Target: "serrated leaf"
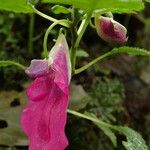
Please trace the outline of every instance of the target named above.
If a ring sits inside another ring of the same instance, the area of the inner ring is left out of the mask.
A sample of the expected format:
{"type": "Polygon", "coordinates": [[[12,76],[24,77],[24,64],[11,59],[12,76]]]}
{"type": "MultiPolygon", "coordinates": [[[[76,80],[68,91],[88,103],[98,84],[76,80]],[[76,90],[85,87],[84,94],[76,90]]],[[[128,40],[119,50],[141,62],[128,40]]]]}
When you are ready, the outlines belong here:
{"type": "Polygon", "coordinates": [[[0,0],[0,10],[13,11],[11,12],[20,13],[33,13],[33,11],[27,3],[27,1],[25,0],[6,0],[8,1],[4,0],[0,0]]]}
{"type": "Polygon", "coordinates": [[[120,13],[123,9],[123,12],[127,12],[131,10],[138,11],[143,9],[144,7],[144,5],[141,0],[108,0],[110,1],[102,0],[43,0],[43,2],[48,3],[55,3],[64,4],[73,5],[74,7],[83,9],[87,11],[89,11],[99,9],[106,9],[110,11],[113,11],[114,9],[119,11],[120,13]]]}
{"type": "Polygon", "coordinates": [[[71,11],[67,8],[63,6],[57,5],[56,5],[51,8],[51,9],[54,14],[69,14],[70,12],[71,11]]]}
{"type": "Polygon", "coordinates": [[[124,141],[122,142],[124,146],[127,150],[148,150],[147,146],[146,146],[145,142],[140,134],[130,128],[126,127],[116,127],[118,131],[126,136],[127,141],[124,141]]]}
{"type": "Polygon", "coordinates": [[[148,56],[150,56],[150,52],[143,49],[131,47],[124,46],[124,47],[115,48],[112,50],[98,57],[86,65],[80,68],[75,70],[75,74],[79,74],[81,72],[85,70],[99,61],[101,61],[106,58],[111,57],[111,56],[120,54],[125,53],[133,55],[148,56]]]}
{"type": "Polygon", "coordinates": [[[147,147],[145,142],[141,135],[135,131],[128,127],[123,127],[110,124],[107,123],[101,120],[96,117],[93,117],[93,114],[92,116],[90,112],[90,116],[87,112],[84,114],[71,110],[67,110],[68,113],[72,114],[85,119],[92,121],[93,123],[106,128],[110,128],[109,129],[117,131],[126,136],[127,141],[123,141],[123,143],[124,147],[128,150],[148,150],[148,147],[147,147]]]}

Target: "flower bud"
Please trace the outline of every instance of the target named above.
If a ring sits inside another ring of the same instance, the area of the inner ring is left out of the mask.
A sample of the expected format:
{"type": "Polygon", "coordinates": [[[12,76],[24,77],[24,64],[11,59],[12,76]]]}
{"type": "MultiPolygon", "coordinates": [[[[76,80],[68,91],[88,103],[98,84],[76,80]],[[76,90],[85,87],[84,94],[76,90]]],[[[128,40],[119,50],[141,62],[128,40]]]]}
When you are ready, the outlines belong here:
{"type": "Polygon", "coordinates": [[[112,18],[100,16],[99,18],[95,18],[95,23],[97,32],[100,37],[107,42],[113,43],[112,42],[122,43],[127,42],[128,38],[127,36],[126,38],[127,30],[123,25],[122,25],[116,21],[112,18]]]}

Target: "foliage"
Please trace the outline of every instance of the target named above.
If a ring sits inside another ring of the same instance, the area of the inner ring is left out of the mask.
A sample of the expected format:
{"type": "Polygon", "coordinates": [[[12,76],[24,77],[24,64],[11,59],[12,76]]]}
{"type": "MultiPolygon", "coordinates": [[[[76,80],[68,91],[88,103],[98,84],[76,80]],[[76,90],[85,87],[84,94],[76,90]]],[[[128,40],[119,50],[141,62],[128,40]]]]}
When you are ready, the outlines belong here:
{"type": "MultiPolygon", "coordinates": [[[[128,141],[123,141],[123,143],[124,147],[128,150],[148,150],[148,148],[145,143],[145,142],[139,133],[138,133],[131,129],[127,127],[122,127],[109,124],[106,123],[102,121],[95,117],[94,119],[90,113],[90,115],[86,113],[87,114],[81,114],[81,113],[69,110],[68,111],[69,113],[75,115],[79,117],[84,118],[93,122],[99,126],[103,126],[107,128],[113,129],[113,130],[117,131],[126,136],[127,140],[128,141]]],[[[110,132],[108,135],[110,136],[110,132]]]]}
{"type": "Polygon", "coordinates": [[[32,13],[33,12],[31,8],[30,8],[28,4],[27,6],[27,1],[25,0],[15,0],[11,1],[13,0],[8,0],[7,2],[7,4],[5,0],[1,0],[0,3],[0,9],[4,10],[11,11],[18,13],[32,13]]]}
{"type": "Polygon", "coordinates": [[[105,1],[105,0],[98,1],[94,0],[95,1],[91,0],[64,0],[66,1],[62,0],[43,0],[44,2],[49,3],[56,3],[67,4],[75,6],[76,8],[80,8],[85,10],[89,12],[90,11],[98,9],[106,9],[108,11],[115,11],[117,10],[119,12],[125,12],[125,11],[127,12],[133,10],[138,11],[136,10],[140,10],[144,8],[144,6],[141,0],[129,0],[125,1],[117,0],[114,1],[114,0],[105,1]]]}
{"type": "Polygon", "coordinates": [[[120,81],[116,79],[112,80],[106,79],[106,81],[104,81],[98,78],[92,88],[91,94],[90,94],[93,100],[90,103],[91,106],[89,111],[95,114],[96,114],[97,117],[108,122],[115,122],[116,120],[114,114],[116,115],[122,112],[123,110],[122,103],[124,96],[124,88],[120,81]]]}

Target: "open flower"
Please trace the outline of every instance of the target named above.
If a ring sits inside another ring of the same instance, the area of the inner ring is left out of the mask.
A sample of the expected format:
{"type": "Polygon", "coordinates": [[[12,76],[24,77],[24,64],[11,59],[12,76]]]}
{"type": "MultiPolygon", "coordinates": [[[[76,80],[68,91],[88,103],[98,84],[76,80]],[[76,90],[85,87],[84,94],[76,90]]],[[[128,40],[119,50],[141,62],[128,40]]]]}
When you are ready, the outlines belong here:
{"type": "Polygon", "coordinates": [[[26,93],[30,101],[26,107],[23,111],[22,115],[21,122],[23,129],[27,136],[29,140],[29,150],[64,150],[68,144],[68,141],[65,134],[65,128],[67,113],[66,111],[68,106],[69,92],[69,86],[71,74],[71,68],[69,55],[68,46],[65,38],[63,34],[60,34],[57,40],[55,45],[52,49],[49,54],[49,60],[32,60],[30,67],[26,71],[27,74],[35,79],[29,86],[26,91],[26,93]]]}
{"type": "Polygon", "coordinates": [[[122,25],[116,21],[112,18],[100,16],[98,19],[96,16],[95,21],[96,29],[98,34],[101,38],[107,42],[113,42],[122,43],[127,42],[128,38],[126,37],[127,31],[127,29],[122,25]]]}

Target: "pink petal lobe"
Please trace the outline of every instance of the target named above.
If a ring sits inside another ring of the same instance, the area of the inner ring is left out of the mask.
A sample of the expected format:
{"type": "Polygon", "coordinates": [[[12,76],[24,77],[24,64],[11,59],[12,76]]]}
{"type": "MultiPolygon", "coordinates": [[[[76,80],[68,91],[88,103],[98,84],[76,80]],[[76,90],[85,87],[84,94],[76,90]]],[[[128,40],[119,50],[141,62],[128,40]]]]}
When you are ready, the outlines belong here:
{"type": "Polygon", "coordinates": [[[26,91],[27,95],[29,99],[29,103],[23,111],[21,121],[23,129],[28,137],[29,139],[29,150],[63,150],[67,147],[68,143],[67,138],[65,134],[65,126],[67,118],[67,113],[66,111],[68,106],[69,94],[69,81],[70,76],[69,69],[70,71],[69,65],[70,61],[68,53],[68,48],[64,36],[60,35],[55,45],[50,53],[50,57],[54,60],[49,69],[49,73],[42,76],[36,78],[29,86],[26,91]]]}
{"type": "Polygon", "coordinates": [[[71,64],[69,54],[69,50],[67,42],[64,35],[62,34],[60,34],[57,40],[55,45],[51,50],[48,57],[53,58],[53,62],[52,67],[53,68],[59,72],[62,72],[59,75],[63,77],[60,77],[68,80],[66,81],[64,81],[60,80],[58,75],[57,76],[56,74],[55,80],[57,83],[57,80],[63,82],[68,82],[68,84],[70,83],[71,75],[71,64]],[[68,75],[67,76],[67,77],[64,76],[68,75]],[[61,60],[62,62],[59,61],[61,60]],[[67,71],[67,75],[66,73],[67,71]],[[63,62],[65,63],[62,63],[63,62]]]}
{"type": "Polygon", "coordinates": [[[37,77],[42,76],[42,75],[47,73],[49,70],[48,61],[46,60],[42,60],[38,59],[38,60],[35,59],[31,61],[31,63],[30,67],[27,68],[25,72],[27,72],[25,73],[31,77],[35,77],[33,78],[37,77]]]}

